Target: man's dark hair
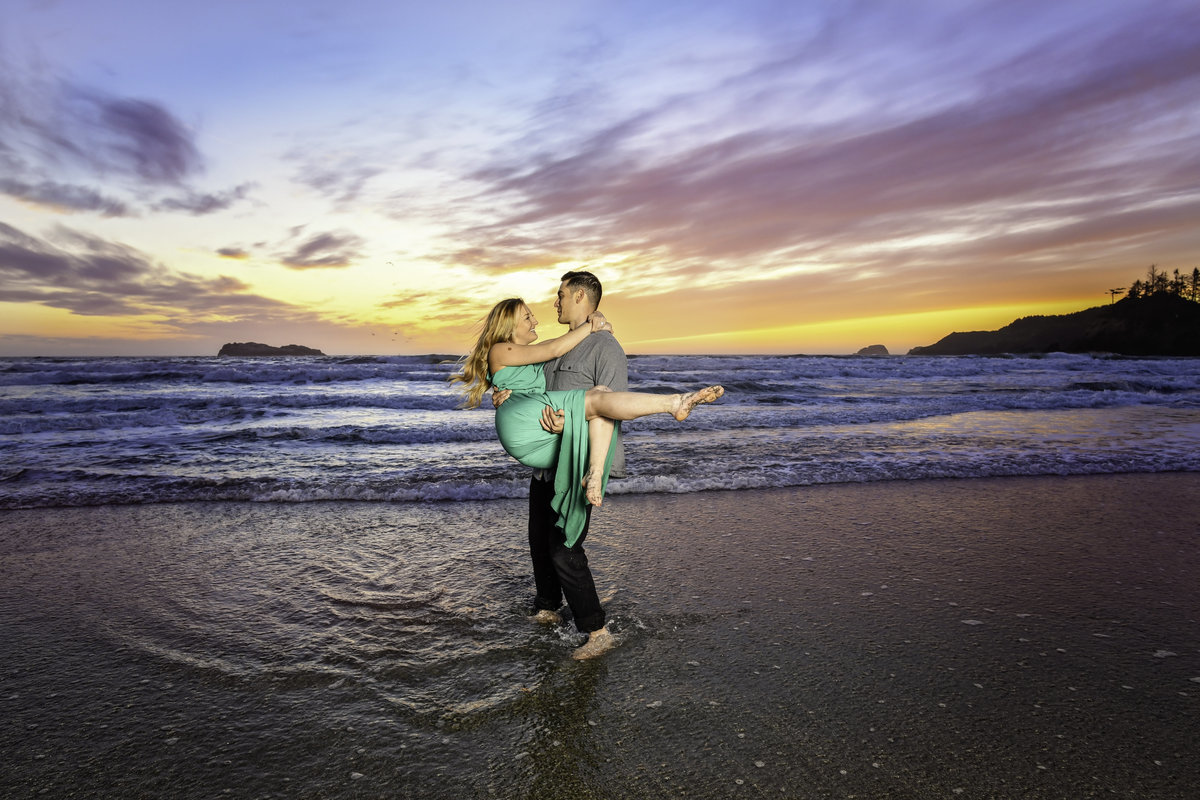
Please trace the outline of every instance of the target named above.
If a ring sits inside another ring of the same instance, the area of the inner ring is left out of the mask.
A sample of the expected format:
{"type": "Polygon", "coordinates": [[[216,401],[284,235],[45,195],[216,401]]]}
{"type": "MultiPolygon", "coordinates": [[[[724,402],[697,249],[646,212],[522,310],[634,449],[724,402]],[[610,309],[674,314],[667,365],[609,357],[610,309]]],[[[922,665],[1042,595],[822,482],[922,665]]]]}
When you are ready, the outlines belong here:
{"type": "Polygon", "coordinates": [[[568,292],[572,292],[582,289],[585,293],[594,307],[598,308],[603,293],[601,282],[592,273],[584,271],[569,271],[562,276],[561,281],[565,281],[568,292]]]}

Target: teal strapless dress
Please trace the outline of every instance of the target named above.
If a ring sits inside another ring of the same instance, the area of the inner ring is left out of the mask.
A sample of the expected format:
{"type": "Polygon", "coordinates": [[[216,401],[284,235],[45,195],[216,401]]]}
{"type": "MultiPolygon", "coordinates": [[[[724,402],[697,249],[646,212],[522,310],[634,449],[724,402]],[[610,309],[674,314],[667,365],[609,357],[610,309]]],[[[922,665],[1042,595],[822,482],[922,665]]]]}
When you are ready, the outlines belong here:
{"type": "MultiPolygon", "coordinates": [[[[589,442],[583,390],[547,391],[543,364],[504,367],[490,379],[494,388],[511,390],[513,395],[496,410],[495,422],[499,438],[504,449],[522,464],[537,469],[554,469],[554,494],[552,506],[558,515],[558,525],[565,531],[567,547],[573,546],[581,535],[586,521],[587,499],[581,483],[589,464],[589,442]],[[543,408],[548,405],[565,411],[565,428],[560,436],[542,430],[540,423],[543,408]]],[[[602,485],[606,487],[618,434],[615,430],[603,468],[602,485]]]]}

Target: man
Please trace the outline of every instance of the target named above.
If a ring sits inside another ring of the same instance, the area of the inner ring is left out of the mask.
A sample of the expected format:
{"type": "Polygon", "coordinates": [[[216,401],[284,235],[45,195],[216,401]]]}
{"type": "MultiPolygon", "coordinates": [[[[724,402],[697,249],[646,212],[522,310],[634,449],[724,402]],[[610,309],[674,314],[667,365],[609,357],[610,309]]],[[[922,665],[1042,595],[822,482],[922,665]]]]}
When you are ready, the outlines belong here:
{"type": "MultiPolygon", "coordinates": [[[[556,525],[557,515],[551,506],[553,495],[553,472],[539,470],[534,473],[530,484],[528,534],[536,588],[535,619],[542,622],[559,622],[561,618],[558,613],[564,598],[571,610],[578,630],[589,635],[588,641],[574,651],[573,658],[580,659],[594,658],[612,648],[616,641],[607,629],[605,613],[600,603],[583,546],[590,522],[591,506],[581,535],[573,547],[566,547],[564,532],[556,525]]],[[[568,353],[545,364],[547,390],[589,389],[602,384],[615,391],[628,391],[628,373],[625,353],[611,332],[603,331],[590,336],[568,353]]],[[[584,324],[600,303],[602,288],[600,281],[590,272],[572,272],[563,275],[554,305],[559,323],[567,325],[572,329],[584,324]]],[[[542,427],[549,431],[561,434],[564,412],[547,407],[543,413],[542,427]]],[[[624,455],[617,424],[618,440],[609,476],[624,476],[624,455]]],[[[500,389],[493,393],[493,404],[498,407],[511,393],[500,389]]]]}

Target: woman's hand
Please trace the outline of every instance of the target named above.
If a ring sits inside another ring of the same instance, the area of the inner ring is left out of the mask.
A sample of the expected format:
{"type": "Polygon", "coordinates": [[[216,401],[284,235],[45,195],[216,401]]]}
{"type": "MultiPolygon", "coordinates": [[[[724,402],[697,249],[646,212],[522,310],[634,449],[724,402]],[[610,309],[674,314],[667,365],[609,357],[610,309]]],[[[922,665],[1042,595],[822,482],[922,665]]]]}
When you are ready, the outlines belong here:
{"type": "Polygon", "coordinates": [[[588,317],[591,324],[591,332],[595,332],[603,330],[612,331],[612,327],[601,312],[596,311],[588,317]]]}

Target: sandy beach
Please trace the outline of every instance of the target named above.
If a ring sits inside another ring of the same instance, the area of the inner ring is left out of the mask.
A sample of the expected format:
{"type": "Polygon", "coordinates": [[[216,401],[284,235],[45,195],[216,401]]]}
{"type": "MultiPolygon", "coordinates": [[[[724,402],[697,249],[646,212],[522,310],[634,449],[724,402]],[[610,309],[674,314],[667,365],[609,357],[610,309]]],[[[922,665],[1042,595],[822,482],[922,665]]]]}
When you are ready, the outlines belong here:
{"type": "Polygon", "coordinates": [[[522,500],[460,503],[201,503],[0,512],[0,737],[3,797],[824,798],[1192,798],[1200,786],[1194,742],[1200,741],[1200,473],[896,482],[766,490],[611,497],[596,517],[588,550],[621,647],[594,663],[570,661],[574,629],[537,627],[524,618],[529,597],[522,500]]]}

